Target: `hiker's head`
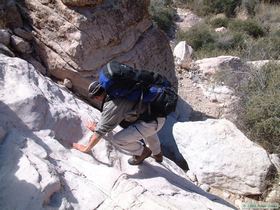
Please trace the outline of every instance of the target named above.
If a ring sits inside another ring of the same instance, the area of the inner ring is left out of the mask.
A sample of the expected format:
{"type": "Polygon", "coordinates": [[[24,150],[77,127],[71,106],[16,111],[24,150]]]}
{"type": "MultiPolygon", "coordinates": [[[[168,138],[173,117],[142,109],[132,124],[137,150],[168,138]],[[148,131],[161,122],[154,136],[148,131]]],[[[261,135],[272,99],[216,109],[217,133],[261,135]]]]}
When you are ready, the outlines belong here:
{"type": "Polygon", "coordinates": [[[104,88],[102,87],[98,81],[96,81],[92,82],[89,86],[88,89],[89,95],[88,93],[89,98],[94,98],[98,100],[100,99],[101,100],[103,99],[106,93],[104,88]]]}

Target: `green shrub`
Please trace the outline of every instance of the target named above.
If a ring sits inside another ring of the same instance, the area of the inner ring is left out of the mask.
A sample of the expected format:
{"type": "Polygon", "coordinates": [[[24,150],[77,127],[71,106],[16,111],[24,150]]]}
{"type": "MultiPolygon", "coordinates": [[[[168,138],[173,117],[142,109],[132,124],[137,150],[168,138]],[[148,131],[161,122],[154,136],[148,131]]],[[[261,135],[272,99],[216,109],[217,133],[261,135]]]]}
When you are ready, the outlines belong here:
{"type": "Polygon", "coordinates": [[[207,5],[209,5],[210,13],[216,14],[220,13],[224,13],[227,17],[232,17],[235,15],[235,11],[236,7],[240,5],[241,4],[241,0],[204,0],[204,3],[207,5]]]}
{"type": "Polygon", "coordinates": [[[234,31],[247,33],[249,35],[255,38],[261,37],[265,35],[265,31],[263,27],[258,23],[254,20],[248,20],[244,21],[240,20],[235,20],[231,22],[230,21],[229,28],[234,31]]]}
{"type": "Polygon", "coordinates": [[[200,24],[200,25],[192,27],[189,31],[185,32],[179,31],[177,34],[177,39],[181,40],[185,40],[194,50],[198,50],[202,48],[206,48],[213,49],[214,45],[215,42],[213,33],[210,29],[209,27],[208,27],[204,24],[200,24]]]}
{"type": "Polygon", "coordinates": [[[173,17],[175,16],[176,12],[170,5],[170,1],[153,0],[150,5],[149,10],[153,20],[158,26],[160,28],[164,31],[168,33],[173,26],[174,26],[173,17]]]}
{"type": "Polygon", "coordinates": [[[270,152],[274,152],[279,153],[280,151],[280,84],[280,65],[271,63],[266,65],[262,68],[257,70],[251,71],[248,78],[247,83],[244,84],[240,90],[242,94],[242,98],[241,102],[239,106],[244,107],[242,112],[239,112],[239,119],[244,126],[250,136],[252,140],[255,140],[263,146],[270,152]]]}
{"type": "Polygon", "coordinates": [[[277,6],[277,5],[261,3],[257,5],[255,11],[256,11],[255,15],[255,19],[256,19],[260,22],[271,31],[273,31],[279,29],[280,15],[280,5],[277,6]]]}
{"type": "Polygon", "coordinates": [[[209,21],[209,23],[212,27],[216,28],[221,27],[227,27],[229,23],[229,19],[227,18],[217,17],[219,18],[215,18],[209,21]]]}
{"type": "Polygon", "coordinates": [[[217,38],[216,39],[216,45],[218,49],[224,50],[228,51],[227,50],[238,48],[236,49],[241,49],[245,47],[245,36],[241,33],[228,33],[226,34],[218,34],[217,38]]]}
{"type": "Polygon", "coordinates": [[[280,64],[274,63],[271,62],[260,68],[245,68],[243,67],[234,71],[220,71],[215,75],[215,79],[222,82],[236,90],[236,94],[241,98],[235,108],[238,117],[235,123],[250,139],[260,144],[268,151],[272,153],[280,153],[280,75],[280,64]]]}
{"type": "Polygon", "coordinates": [[[236,16],[235,15],[235,11],[237,7],[241,4],[241,0],[201,0],[197,1],[193,0],[189,0],[187,4],[193,11],[199,15],[205,16],[207,15],[214,14],[223,13],[228,17],[236,16]]]}
{"type": "Polygon", "coordinates": [[[251,16],[254,16],[255,15],[255,11],[256,7],[259,2],[259,0],[242,0],[242,4],[241,5],[242,9],[244,9],[247,13],[248,14],[251,16]]]}
{"type": "Polygon", "coordinates": [[[177,41],[185,40],[194,50],[194,54],[198,60],[205,57],[210,57],[224,55],[226,54],[238,56],[239,51],[246,47],[246,35],[236,32],[217,33],[212,30],[208,26],[204,24],[200,24],[200,25],[192,27],[189,31],[185,32],[179,31],[177,34],[177,41]]]}
{"type": "Polygon", "coordinates": [[[280,43],[280,30],[273,33],[266,37],[263,37],[255,40],[247,40],[247,44],[246,48],[242,51],[241,50],[240,56],[249,60],[256,60],[275,59],[280,59],[280,47],[279,49],[280,43]]]}

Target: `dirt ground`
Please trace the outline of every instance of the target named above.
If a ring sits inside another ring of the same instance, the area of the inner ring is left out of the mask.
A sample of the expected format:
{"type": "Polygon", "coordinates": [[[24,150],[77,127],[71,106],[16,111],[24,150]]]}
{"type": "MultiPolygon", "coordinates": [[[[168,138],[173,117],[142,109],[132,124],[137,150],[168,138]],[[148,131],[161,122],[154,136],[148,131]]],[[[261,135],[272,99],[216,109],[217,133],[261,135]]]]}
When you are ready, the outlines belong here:
{"type": "Polygon", "coordinates": [[[195,80],[190,78],[190,73],[185,70],[177,70],[176,75],[177,73],[178,83],[178,92],[181,97],[188,103],[190,104],[194,111],[191,120],[194,121],[200,120],[204,120],[208,118],[220,118],[224,112],[223,108],[223,104],[217,102],[213,102],[203,94],[202,90],[199,83],[195,80]]]}

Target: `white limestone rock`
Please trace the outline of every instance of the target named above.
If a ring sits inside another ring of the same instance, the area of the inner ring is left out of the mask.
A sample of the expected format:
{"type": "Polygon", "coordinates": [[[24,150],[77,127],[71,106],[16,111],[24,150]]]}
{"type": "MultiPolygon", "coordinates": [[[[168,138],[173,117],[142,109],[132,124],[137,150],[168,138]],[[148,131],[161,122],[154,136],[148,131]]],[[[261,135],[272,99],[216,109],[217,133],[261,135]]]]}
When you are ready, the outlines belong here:
{"type": "Polygon", "coordinates": [[[280,65],[280,61],[278,60],[259,60],[257,61],[247,61],[246,64],[252,68],[261,69],[262,67],[270,62],[273,62],[280,65]]]}
{"type": "Polygon", "coordinates": [[[188,122],[176,123],[173,128],[173,133],[179,148],[183,155],[187,160],[191,170],[195,173],[200,184],[205,183],[213,187],[226,190],[231,192],[245,195],[256,194],[262,194],[266,187],[267,183],[265,180],[266,176],[270,171],[271,163],[267,153],[265,150],[251,141],[236,128],[230,121],[224,120],[208,120],[200,122],[188,122]]]}
{"type": "Polygon", "coordinates": [[[175,58],[175,63],[181,67],[184,68],[189,69],[191,66],[192,60],[192,56],[193,50],[191,46],[187,45],[186,41],[180,41],[175,47],[173,53],[173,54],[175,58]]]}
{"type": "Polygon", "coordinates": [[[234,96],[234,91],[230,88],[224,85],[210,84],[212,85],[204,85],[202,84],[198,86],[200,86],[202,90],[204,95],[208,98],[209,98],[210,101],[215,102],[229,102],[234,96]]]}
{"type": "Polygon", "coordinates": [[[63,81],[65,77],[71,80],[75,91],[81,95],[87,97],[87,89],[90,82],[98,77],[98,70],[109,61],[114,60],[128,64],[139,69],[144,69],[161,73],[167,77],[176,88],[177,82],[174,67],[174,63],[172,54],[167,37],[158,28],[154,26],[149,14],[149,0],[133,2],[127,0],[111,1],[75,0],[53,1],[43,1],[26,0],[20,6],[29,13],[27,18],[32,26],[34,38],[36,42],[36,49],[43,63],[49,68],[47,73],[63,81]],[[74,7],[66,5],[75,5],[74,7]],[[89,4],[92,6],[84,6],[89,4]]]}
{"type": "Polygon", "coordinates": [[[3,145],[2,144],[0,155],[1,153],[0,164],[1,165],[0,172],[1,176],[0,183],[1,192],[0,203],[0,209],[42,209],[43,203],[40,182],[40,175],[35,166],[31,163],[29,158],[20,148],[24,146],[25,138],[14,131],[15,132],[10,132],[3,145]]]}
{"type": "Polygon", "coordinates": [[[279,173],[280,173],[280,155],[278,154],[270,154],[269,156],[271,161],[274,165],[279,173]]]}
{"type": "Polygon", "coordinates": [[[138,167],[133,167],[127,164],[128,157],[114,148],[108,136],[104,137],[94,148],[91,155],[82,153],[71,148],[71,142],[87,142],[91,132],[85,129],[83,120],[89,116],[98,122],[100,114],[97,110],[89,106],[65,90],[61,89],[54,83],[37,72],[30,64],[18,58],[10,58],[0,54],[1,71],[0,78],[0,126],[9,131],[0,148],[0,186],[1,190],[0,203],[0,209],[97,209],[126,208],[131,209],[136,208],[144,209],[148,208],[165,209],[181,209],[188,206],[192,209],[235,209],[235,207],[220,198],[202,190],[187,179],[182,170],[167,161],[161,164],[156,163],[151,157],[145,160],[144,164],[138,167]]]}
{"type": "Polygon", "coordinates": [[[194,65],[204,78],[205,79],[210,80],[211,76],[213,76],[216,72],[221,71],[237,71],[244,67],[239,57],[231,56],[217,56],[219,57],[206,58],[199,60],[195,61],[194,65]]]}
{"type": "Polygon", "coordinates": [[[203,184],[199,186],[201,187],[200,188],[207,192],[211,191],[210,190],[210,186],[207,184],[203,184]]]}
{"type": "MultiPolygon", "coordinates": [[[[235,95],[233,89],[224,85],[222,80],[220,81],[216,81],[214,76],[218,73],[222,73],[226,75],[230,75],[236,72],[240,72],[244,71],[247,66],[242,63],[240,58],[232,56],[221,56],[217,57],[207,58],[200,60],[194,61],[194,67],[200,76],[200,80],[199,85],[202,89],[204,94],[210,101],[215,102],[221,102],[234,103],[235,99],[235,95]]],[[[242,73],[238,75],[235,80],[238,80],[238,77],[242,77],[242,73]]],[[[234,86],[234,81],[232,81],[232,82],[234,86]]]]}
{"type": "Polygon", "coordinates": [[[71,80],[70,80],[66,78],[65,78],[63,82],[64,86],[70,89],[71,89],[73,85],[72,84],[71,80]]]}
{"type": "Polygon", "coordinates": [[[227,32],[227,29],[224,27],[218,27],[220,28],[215,28],[215,32],[223,33],[227,32]]]}

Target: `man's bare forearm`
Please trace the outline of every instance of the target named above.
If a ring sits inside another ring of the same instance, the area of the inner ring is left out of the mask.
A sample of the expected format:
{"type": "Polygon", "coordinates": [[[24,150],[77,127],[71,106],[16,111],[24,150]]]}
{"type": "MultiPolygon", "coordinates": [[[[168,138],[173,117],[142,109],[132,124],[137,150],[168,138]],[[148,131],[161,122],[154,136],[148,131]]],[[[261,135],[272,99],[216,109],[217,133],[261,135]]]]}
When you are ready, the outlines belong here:
{"type": "Polygon", "coordinates": [[[87,145],[86,146],[86,152],[90,151],[96,144],[100,141],[101,137],[98,133],[94,132],[92,136],[91,136],[89,141],[87,145]]]}
{"type": "Polygon", "coordinates": [[[82,144],[76,143],[74,143],[72,144],[73,148],[85,153],[89,152],[94,146],[98,143],[102,136],[95,132],[94,132],[90,139],[89,140],[88,144],[86,146],[82,144]]]}

